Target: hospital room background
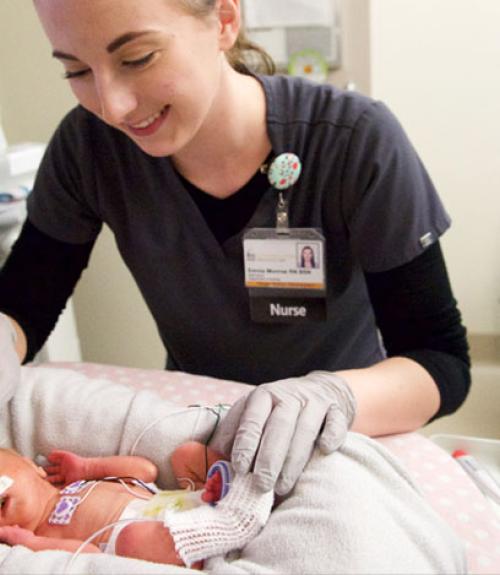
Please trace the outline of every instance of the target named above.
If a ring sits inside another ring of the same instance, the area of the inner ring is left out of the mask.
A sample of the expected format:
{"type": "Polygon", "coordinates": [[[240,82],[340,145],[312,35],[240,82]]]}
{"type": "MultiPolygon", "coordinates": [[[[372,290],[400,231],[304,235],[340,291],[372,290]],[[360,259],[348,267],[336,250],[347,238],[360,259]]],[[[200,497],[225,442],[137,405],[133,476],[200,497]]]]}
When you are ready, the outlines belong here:
{"type": "MultiPolygon", "coordinates": [[[[426,165],[454,222],[442,241],[455,294],[459,302],[469,334],[473,363],[473,388],[465,405],[455,414],[429,425],[423,433],[452,433],[500,440],[500,74],[500,2],[496,0],[329,0],[331,21],[309,22],[311,29],[295,40],[296,51],[283,41],[286,26],[297,29],[297,22],[281,22],[272,9],[273,0],[268,0],[269,14],[248,11],[256,36],[261,35],[283,67],[293,63],[291,72],[299,74],[323,73],[323,63],[328,63],[327,80],[342,88],[354,89],[386,102],[399,118],[426,165]]],[[[111,233],[106,228],[95,247],[90,264],[41,359],[56,361],[82,361],[133,367],[162,369],[165,361],[164,351],[154,325],[134,283],[118,255],[111,233]]],[[[50,47],[37,21],[31,0],[0,0],[0,113],[6,142],[0,139],[0,158],[6,147],[31,142],[46,143],[61,117],[74,105],[73,95],[61,77],[60,65],[50,58],[50,47]]],[[[0,242],[12,231],[0,212],[0,242]]],[[[25,148],[28,163],[34,160],[38,147],[25,148]]]]}

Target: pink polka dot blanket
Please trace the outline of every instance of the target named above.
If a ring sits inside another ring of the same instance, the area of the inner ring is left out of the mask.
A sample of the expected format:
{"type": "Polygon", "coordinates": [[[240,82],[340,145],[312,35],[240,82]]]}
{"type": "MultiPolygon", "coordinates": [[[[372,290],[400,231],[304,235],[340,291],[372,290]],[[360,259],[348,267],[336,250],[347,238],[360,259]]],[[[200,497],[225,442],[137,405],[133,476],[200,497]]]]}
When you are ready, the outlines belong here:
{"type": "MultiPolygon", "coordinates": [[[[331,470],[322,477],[323,456],[314,457],[292,495],[279,504],[260,535],[228,563],[226,558],[206,563],[205,570],[215,573],[283,573],[352,573],[371,572],[374,564],[378,573],[459,573],[500,574],[500,521],[496,512],[457,462],[444,450],[422,435],[412,433],[386,437],[374,442],[354,433],[341,453],[332,456],[331,470]],[[328,506],[317,502],[328,498],[331,489],[356,491],[351,500],[337,501],[328,515],[328,506]],[[387,468],[376,481],[362,467],[369,467],[371,458],[387,468]],[[300,524],[299,536],[292,547],[284,525],[300,524]],[[346,523],[339,520],[343,513],[356,525],[353,535],[344,533],[346,523]],[[412,529],[416,525],[419,533],[407,547],[405,529],[412,529]],[[348,549],[358,550],[344,563],[338,551],[348,549]],[[360,546],[358,541],[371,532],[377,532],[374,540],[360,546]],[[337,537],[342,544],[332,557],[328,555],[337,537]],[[341,469],[356,480],[343,483],[341,469]],[[280,546],[282,538],[287,557],[281,560],[280,546]],[[468,566],[459,559],[462,550],[468,566]],[[308,510],[299,509],[296,500],[308,510]],[[360,518],[353,522],[353,514],[360,518]]],[[[70,449],[85,455],[100,455],[134,453],[152,458],[160,468],[159,485],[165,488],[176,488],[168,456],[181,441],[206,439],[214,427],[214,413],[208,408],[217,404],[231,404],[252,390],[252,386],[182,373],[118,367],[86,363],[60,363],[23,368],[23,383],[0,420],[5,444],[32,458],[56,448],[70,449]],[[188,419],[192,423],[186,432],[188,419]]],[[[18,550],[15,556],[0,544],[0,574],[14,572],[40,572],[40,553],[18,550]]],[[[110,571],[105,558],[87,556],[74,563],[72,569],[105,574],[110,571]]],[[[134,560],[114,557],[113,572],[171,573],[164,566],[145,569],[143,561],[136,572],[132,567],[134,560]]],[[[45,572],[62,572],[57,553],[43,556],[45,572]]],[[[186,567],[185,573],[196,573],[186,567]]]]}

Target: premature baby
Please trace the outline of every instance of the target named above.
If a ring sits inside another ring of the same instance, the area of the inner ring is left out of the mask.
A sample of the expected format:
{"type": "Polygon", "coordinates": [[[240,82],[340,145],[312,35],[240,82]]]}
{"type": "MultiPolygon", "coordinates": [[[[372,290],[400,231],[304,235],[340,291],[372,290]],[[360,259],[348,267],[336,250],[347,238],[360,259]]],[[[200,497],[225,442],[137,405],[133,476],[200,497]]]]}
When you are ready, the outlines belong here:
{"type": "Polygon", "coordinates": [[[216,452],[197,442],[189,442],[178,447],[173,453],[171,462],[180,490],[174,491],[156,491],[149,485],[157,478],[157,468],[150,460],[135,456],[120,456],[85,458],[66,451],[52,451],[48,457],[49,463],[44,469],[11,450],[0,449],[0,541],[13,545],[23,545],[35,551],[53,549],[75,552],[91,535],[100,531],[81,551],[87,553],[105,552],[154,562],[201,568],[203,559],[242,547],[257,534],[269,516],[272,504],[272,493],[262,494],[253,489],[250,476],[235,476],[229,485],[228,467],[216,452]],[[117,526],[103,529],[116,521],[121,521],[117,526]],[[55,485],[64,485],[63,490],[55,485]]]}

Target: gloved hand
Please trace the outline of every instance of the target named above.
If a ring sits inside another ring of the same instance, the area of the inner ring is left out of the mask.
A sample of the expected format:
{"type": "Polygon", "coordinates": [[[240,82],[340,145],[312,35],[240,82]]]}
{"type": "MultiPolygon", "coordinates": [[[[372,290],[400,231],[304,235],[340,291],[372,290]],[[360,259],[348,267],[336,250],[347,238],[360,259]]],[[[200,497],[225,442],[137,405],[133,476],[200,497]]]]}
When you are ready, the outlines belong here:
{"type": "Polygon", "coordinates": [[[0,312],[0,408],[4,406],[12,397],[20,380],[20,361],[15,348],[15,344],[17,336],[13,326],[8,317],[0,312]]]}
{"type": "Polygon", "coordinates": [[[314,371],[305,376],[277,381],[260,385],[248,395],[235,403],[220,424],[214,435],[211,447],[230,458],[235,472],[243,474],[251,470],[253,464],[255,486],[265,492],[274,488],[277,495],[284,495],[292,489],[317,445],[322,453],[329,454],[341,446],[354,419],[356,404],[352,391],[344,380],[332,372],[314,371]]]}

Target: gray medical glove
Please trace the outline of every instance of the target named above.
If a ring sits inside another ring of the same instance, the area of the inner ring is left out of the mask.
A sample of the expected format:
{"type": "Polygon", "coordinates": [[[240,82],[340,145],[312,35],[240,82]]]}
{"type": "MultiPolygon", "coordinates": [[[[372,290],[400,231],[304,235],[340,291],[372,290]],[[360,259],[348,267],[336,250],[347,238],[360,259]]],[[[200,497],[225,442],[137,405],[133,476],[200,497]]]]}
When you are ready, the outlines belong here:
{"type": "Polygon", "coordinates": [[[4,406],[12,397],[20,381],[20,361],[15,348],[15,344],[17,339],[17,335],[11,322],[6,315],[0,313],[0,408],[4,406]]]}
{"type": "Polygon", "coordinates": [[[215,432],[211,447],[228,457],[231,453],[231,461],[235,472],[245,474],[253,468],[255,485],[264,492],[274,488],[277,495],[284,495],[292,489],[308,461],[316,445],[323,454],[329,454],[341,446],[354,419],[356,404],[352,391],[344,380],[332,372],[314,371],[303,377],[286,379],[260,385],[247,396],[237,401],[229,411],[215,432]]]}

